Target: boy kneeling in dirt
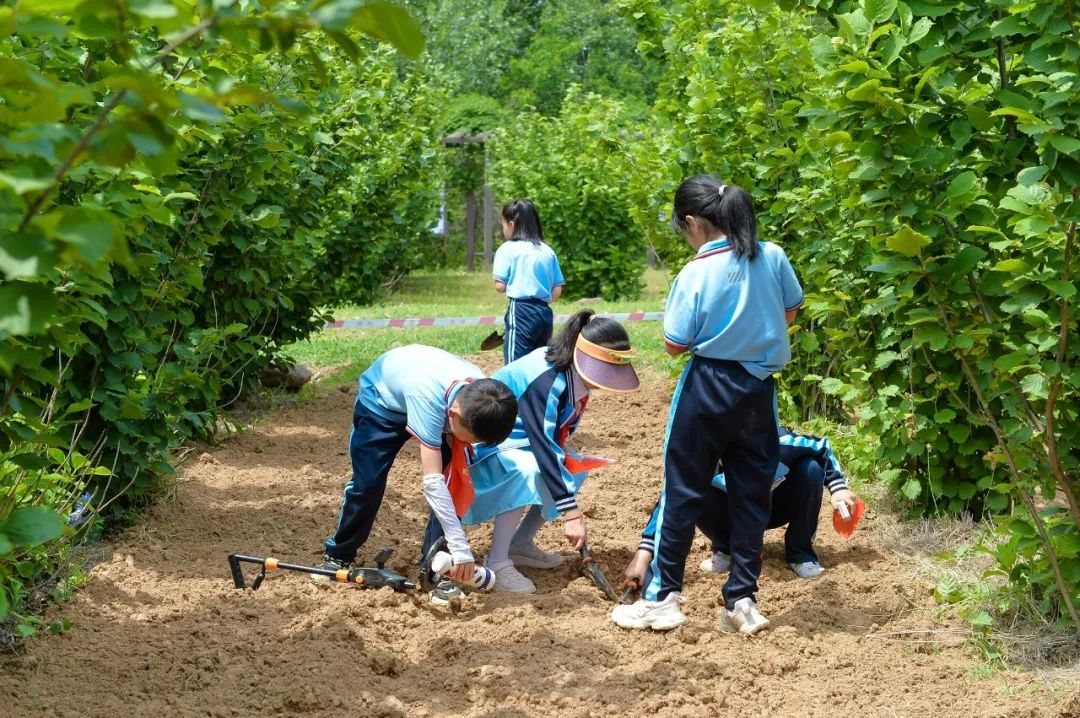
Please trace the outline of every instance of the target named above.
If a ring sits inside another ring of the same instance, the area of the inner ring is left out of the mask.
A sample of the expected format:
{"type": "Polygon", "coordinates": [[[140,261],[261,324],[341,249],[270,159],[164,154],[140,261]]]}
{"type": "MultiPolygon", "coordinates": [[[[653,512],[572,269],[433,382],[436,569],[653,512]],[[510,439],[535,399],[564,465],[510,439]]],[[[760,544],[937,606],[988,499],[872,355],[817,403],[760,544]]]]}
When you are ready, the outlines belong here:
{"type": "MultiPolygon", "coordinates": [[[[838,509],[842,504],[854,509],[856,496],[848,487],[846,477],[826,438],[797,434],[781,426],[779,430],[780,461],[773,487],[769,529],[787,526],[785,534],[785,558],[790,568],[800,578],[814,578],[824,571],[812,545],[816,533],[824,486],[829,488],[831,504],[838,509]]],[[[714,502],[698,524],[698,528],[711,540],[713,555],[701,561],[700,568],[708,573],[726,573],[730,567],[731,520],[723,472],[713,478],[714,502]]],[[[654,509],[635,556],[625,570],[626,581],[641,583],[653,555],[657,513],[654,509]]],[[[768,622],[764,618],[764,623],[755,627],[755,631],[765,627],[768,622]]]]}
{"type": "Polygon", "coordinates": [[[354,476],[345,487],[337,530],[325,543],[324,569],[336,570],[349,567],[369,535],[384,495],[388,474],[396,456],[411,436],[419,441],[424,496],[432,508],[422,545],[422,581],[433,588],[430,593],[433,603],[445,604],[462,594],[456,582],[468,582],[473,576],[474,558],[459,519],[468,509],[473,494],[467,472],[456,470],[467,465],[465,454],[473,443],[497,444],[507,439],[517,416],[517,400],[505,383],[485,378],[479,367],[438,348],[410,344],[384,353],[360,376],[349,447],[354,476]],[[445,536],[454,565],[448,576],[442,579],[431,573],[427,564],[432,547],[445,536]]]}

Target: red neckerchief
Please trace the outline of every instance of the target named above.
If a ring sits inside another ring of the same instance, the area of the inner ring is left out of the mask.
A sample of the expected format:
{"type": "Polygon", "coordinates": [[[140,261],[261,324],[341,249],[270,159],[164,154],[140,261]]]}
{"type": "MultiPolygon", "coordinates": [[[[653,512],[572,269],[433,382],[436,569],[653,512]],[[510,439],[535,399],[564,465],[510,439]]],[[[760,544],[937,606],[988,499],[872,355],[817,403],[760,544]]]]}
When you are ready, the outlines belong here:
{"type": "MultiPolygon", "coordinates": [[[[459,518],[467,513],[475,497],[475,492],[468,468],[468,452],[471,445],[467,442],[459,439],[451,433],[449,440],[451,448],[451,456],[450,461],[444,468],[443,474],[446,478],[448,489],[455,507],[455,511],[459,518]]],[[[471,383],[471,378],[460,381],[455,381],[448,387],[445,395],[448,405],[449,413],[449,398],[451,392],[458,383],[471,383]]]]}
{"type": "Polygon", "coordinates": [[[585,410],[589,399],[589,395],[584,395],[578,403],[573,414],[561,428],[557,431],[557,444],[560,448],[565,450],[565,445],[570,433],[571,427],[578,421],[579,421],[585,410]]]}
{"type": "Polygon", "coordinates": [[[470,444],[451,435],[451,460],[444,470],[444,475],[447,480],[448,489],[454,504],[455,510],[459,518],[467,513],[475,497],[475,492],[468,468],[467,452],[470,444]]]}
{"type": "Polygon", "coordinates": [[[579,421],[587,406],[589,395],[585,395],[579,402],[576,410],[569,420],[557,432],[557,443],[564,453],[563,464],[570,473],[574,474],[591,471],[615,463],[612,459],[597,456],[585,455],[572,455],[566,451],[566,442],[569,436],[571,427],[579,421]]]}

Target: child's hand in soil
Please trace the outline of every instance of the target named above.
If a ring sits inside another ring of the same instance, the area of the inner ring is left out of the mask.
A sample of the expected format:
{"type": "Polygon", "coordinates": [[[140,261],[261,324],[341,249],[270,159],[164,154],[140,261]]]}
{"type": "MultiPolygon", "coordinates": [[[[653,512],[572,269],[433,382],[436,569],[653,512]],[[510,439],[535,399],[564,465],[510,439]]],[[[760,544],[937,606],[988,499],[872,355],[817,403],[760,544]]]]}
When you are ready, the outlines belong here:
{"type": "Polygon", "coordinates": [[[576,550],[580,550],[586,543],[587,537],[587,530],[584,516],[578,508],[565,513],[564,533],[568,541],[576,550]]]}
{"type": "Polygon", "coordinates": [[[652,553],[643,549],[638,549],[634,557],[627,566],[624,572],[624,577],[628,585],[636,581],[639,586],[643,583],[644,575],[652,558],[652,553]]]}

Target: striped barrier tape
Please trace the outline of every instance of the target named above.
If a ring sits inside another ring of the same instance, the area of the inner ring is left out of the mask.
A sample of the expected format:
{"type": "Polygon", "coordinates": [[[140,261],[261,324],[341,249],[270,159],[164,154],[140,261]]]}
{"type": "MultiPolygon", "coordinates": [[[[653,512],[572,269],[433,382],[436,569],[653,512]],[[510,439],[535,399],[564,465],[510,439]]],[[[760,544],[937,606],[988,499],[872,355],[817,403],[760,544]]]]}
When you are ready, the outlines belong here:
{"type": "MultiPolygon", "coordinates": [[[[502,316],[485,316],[481,317],[436,317],[414,318],[372,319],[345,319],[326,323],[323,329],[407,328],[485,325],[502,325],[504,320],[502,316]]],[[[641,312],[611,313],[601,313],[597,315],[620,321],[662,321],[664,312],[641,312]]],[[[562,314],[554,317],[554,322],[565,322],[571,315],[562,314]]]]}

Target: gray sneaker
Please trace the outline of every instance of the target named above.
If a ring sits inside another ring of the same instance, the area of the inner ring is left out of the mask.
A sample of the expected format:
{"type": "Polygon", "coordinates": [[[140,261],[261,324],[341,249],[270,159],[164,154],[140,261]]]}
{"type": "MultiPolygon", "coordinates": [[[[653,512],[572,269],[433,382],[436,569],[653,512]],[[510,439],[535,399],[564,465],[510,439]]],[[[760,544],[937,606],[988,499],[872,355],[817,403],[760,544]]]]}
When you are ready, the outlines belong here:
{"type": "Polygon", "coordinates": [[[449,578],[441,577],[435,585],[433,589],[428,592],[432,604],[438,606],[452,606],[459,605],[464,593],[460,586],[449,578]]]}
{"type": "Polygon", "coordinates": [[[494,572],[496,580],[494,590],[520,594],[531,594],[536,593],[536,586],[530,579],[518,571],[514,563],[510,560],[496,565],[487,564],[487,568],[494,572]]]}
{"type": "Polygon", "coordinates": [[[731,561],[731,556],[720,552],[716,552],[711,556],[703,560],[700,564],[701,571],[718,574],[725,573],[730,569],[731,561]]]}
{"type": "Polygon", "coordinates": [[[539,548],[533,541],[522,543],[512,543],[509,549],[509,558],[517,565],[541,569],[551,569],[565,564],[565,559],[561,554],[553,552],[546,552],[539,548]]]}
{"type": "MultiPolygon", "coordinates": [[[[346,562],[332,557],[328,555],[323,555],[324,562],[317,568],[330,571],[348,570],[353,566],[351,561],[346,562]]],[[[312,574],[312,581],[323,583],[328,583],[335,579],[328,575],[312,574]]]]}

